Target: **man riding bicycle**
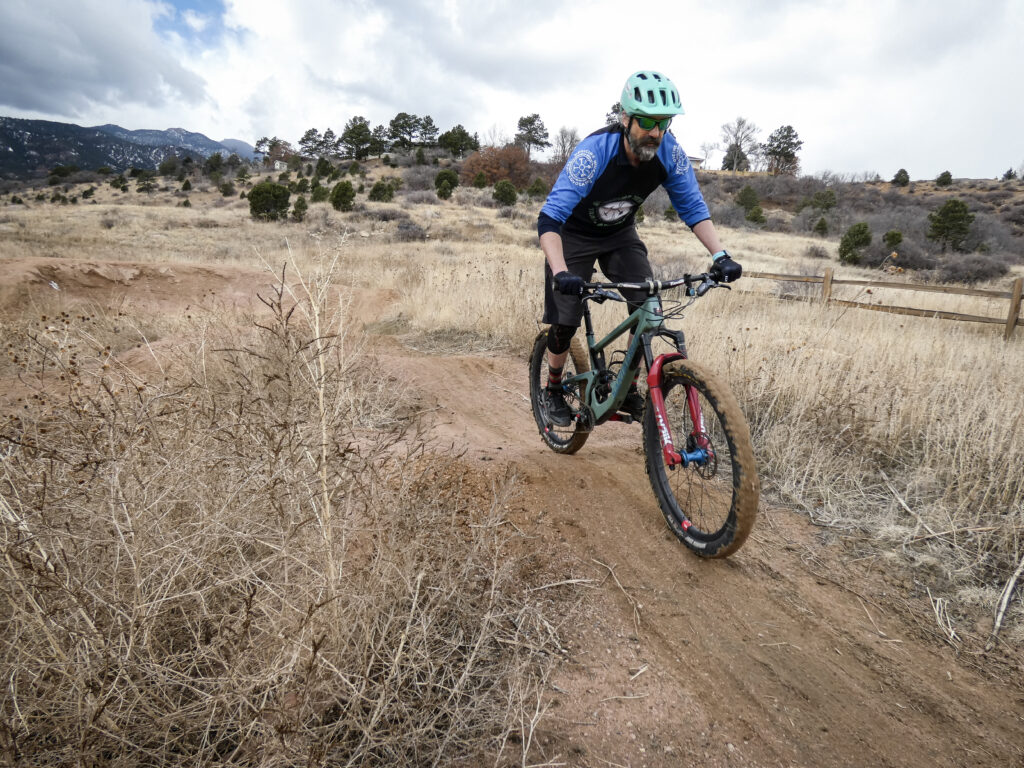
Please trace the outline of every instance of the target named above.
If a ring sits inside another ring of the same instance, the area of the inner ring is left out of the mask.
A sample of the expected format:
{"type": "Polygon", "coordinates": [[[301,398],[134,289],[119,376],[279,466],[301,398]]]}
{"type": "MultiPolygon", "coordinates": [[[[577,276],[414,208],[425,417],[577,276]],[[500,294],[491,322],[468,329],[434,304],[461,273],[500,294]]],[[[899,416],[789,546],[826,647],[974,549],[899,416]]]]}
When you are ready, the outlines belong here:
{"type": "MultiPolygon", "coordinates": [[[[619,122],[590,134],[574,149],[542,208],[538,221],[540,244],[546,258],[544,322],[549,324],[548,347],[549,378],[545,394],[550,421],[559,426],[570,425],[573,413],[564,398],[561,381],[572,338],[581,321],[583,283],[591,281],[596,261],[607,278],[614,282],[641,282],[653,276],[644,245],[635,228],[635,211],[659,185],[664,186],[676,211],[714,258],[709,272],[718,282],[731,282],[741,277],[742,267],[723,249],[688,158],[668,129],[673,116],[684,113],[675,85],[665,76],[655,71],[642,70],[627,78],[620,100],[622,110],[619,122]]],[[[637,419],[642,415],[643,401],[634,381],[621,409],[637,419]]],[[[641,305],[647,292],[622,290],[631,312],[641,305]]]]}

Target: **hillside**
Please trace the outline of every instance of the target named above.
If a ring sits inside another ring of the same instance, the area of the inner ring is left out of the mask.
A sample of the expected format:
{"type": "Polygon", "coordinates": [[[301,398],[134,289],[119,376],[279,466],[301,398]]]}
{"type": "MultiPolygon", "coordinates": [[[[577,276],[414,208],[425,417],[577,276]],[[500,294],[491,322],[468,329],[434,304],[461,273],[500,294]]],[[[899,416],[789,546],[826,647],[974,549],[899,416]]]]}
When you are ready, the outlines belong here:
{"type": "Polygon", "coordinates": [[[0,179],[15,179],[44,176],[54,167],[60,165],[75,165],[82,169],[94,169],[105,166],[117,170],[126,170],[132,167],[155,169],[168,156],[204,158],[216,152],[228,155],[238,151],[242,157],[252,157],[252,146],[232,140],[230,146],[210,139],[201,134],[178,129],[129,131],[115,125],[87,127],[58,122],[0,117],[0,179]]]}

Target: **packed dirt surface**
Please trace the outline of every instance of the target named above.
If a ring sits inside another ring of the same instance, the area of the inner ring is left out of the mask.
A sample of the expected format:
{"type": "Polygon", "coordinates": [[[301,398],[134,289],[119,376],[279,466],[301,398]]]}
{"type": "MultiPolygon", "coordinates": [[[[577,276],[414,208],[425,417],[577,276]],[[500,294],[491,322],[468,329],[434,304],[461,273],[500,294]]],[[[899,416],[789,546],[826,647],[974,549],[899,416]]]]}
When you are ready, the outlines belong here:
{"type": "MultiPolygon", "coordinates": [[[[366,325],[380,369],[405,383],[430,421],[436,442],[459,453],[484,496],[493,485],[512,477],[508,519],[522,535],[522,546],[543,555],[562,578],[543,588],[570,606],[559,629],[564,651],[538,709],[545,711],[535,735],[546,765],[588,766],[1024,766],[1024,666],[1012,648],[996,655],[960,654],[942,640],[923,587],[881,557],[855,557],[849,544],[773,501],[769,483],[755,531],[742,550],[728,560],[702,560],[685,549],[668,531],[646,477],[638,425],[610,424],[600,427],[576,456],[555,456],[540,440],[529,408],[526,356],[439,354],[415,336],[388,334],[389,295],[368,291],[355,294],[353,323],[366,325]]],[[[193,305],[243,310],[258,306],[255,293],[271,283],[265,273],[240,267],[69,263],[38,259],[1,264],[0,301],[6,310],[56,286],[70,298],[106,301],[115,296],[148,308],[180,314],[193,305]]]]}

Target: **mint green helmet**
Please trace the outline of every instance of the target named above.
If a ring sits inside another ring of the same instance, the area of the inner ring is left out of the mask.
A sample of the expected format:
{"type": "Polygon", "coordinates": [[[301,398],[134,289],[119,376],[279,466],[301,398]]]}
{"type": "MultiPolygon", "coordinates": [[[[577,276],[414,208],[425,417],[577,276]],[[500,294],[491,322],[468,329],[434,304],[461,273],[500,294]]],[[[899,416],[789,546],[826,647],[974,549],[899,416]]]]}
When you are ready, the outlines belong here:
{"type": "Polygon", "coordinates": [[[676,87],[669,78],[658,72],[649,70],[641,70],[631,75],[624,85],[620,101],[623,111],[627,113],[649,116],[663,116],[683,114],[684,112],[676,87]]]}

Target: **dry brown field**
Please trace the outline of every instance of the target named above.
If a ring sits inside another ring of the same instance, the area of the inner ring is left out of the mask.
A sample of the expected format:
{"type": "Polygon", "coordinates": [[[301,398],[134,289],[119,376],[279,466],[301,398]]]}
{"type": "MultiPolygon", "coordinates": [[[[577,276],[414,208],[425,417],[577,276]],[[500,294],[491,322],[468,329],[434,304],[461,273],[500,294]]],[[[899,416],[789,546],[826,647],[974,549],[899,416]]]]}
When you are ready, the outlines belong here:
{"type": "MultiPolygon", "coordinates": [[[[700,561],[671,538],[647,482],[637,426],[602,425],[576,457],[546,452],[529,412],[526,358],[541,315],[542,262],[534,230],[539,201],[497,210],[485,190],[458,188],[449,202],[358,202],[349,214],[315,203],[302,223],[252,221],[247,202],[210,189],[182,192],[122,193],[103,185],[89,202],[0,207],[0,508],[4,533],[3,760],[23,764],[168,764],[708,766],[1016,765],[1024,763],[1024,583],[1000,600],[1024,559],[1024,442],[1021,438],[1024,331],[1005,343],[1001,327],[890,315],[779,298],[802,288],[748,279],[692,305],[683,321],[691,357],[727,379],[748,416],[765,491],[756,532],[727,562],[700,561]]],[[[723,241],[747,270],[871,279],[880,275],[829,260],[804,257],[822,239],[724,228],[723,241]]],[[[683,226],[651,218],[639,227],[661,276],[704,270],[707,256],[683,226]]],[[[1006,301],[837,286],[835,297],[999,317],[1006,301]]],[[[623,310],[605,304],[596,321],[609,329],[623,310]]]]}

